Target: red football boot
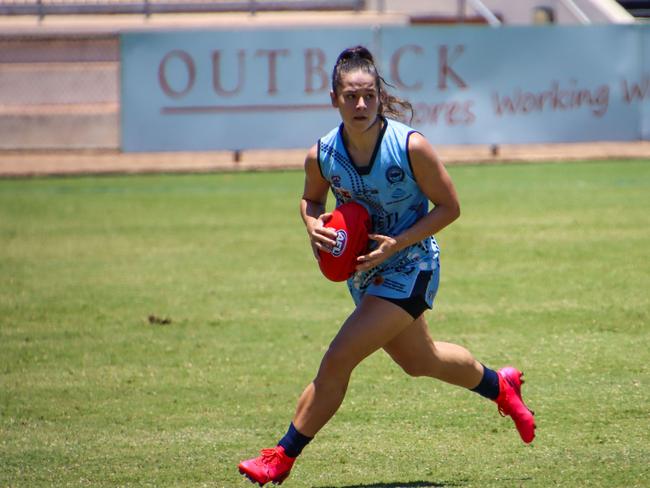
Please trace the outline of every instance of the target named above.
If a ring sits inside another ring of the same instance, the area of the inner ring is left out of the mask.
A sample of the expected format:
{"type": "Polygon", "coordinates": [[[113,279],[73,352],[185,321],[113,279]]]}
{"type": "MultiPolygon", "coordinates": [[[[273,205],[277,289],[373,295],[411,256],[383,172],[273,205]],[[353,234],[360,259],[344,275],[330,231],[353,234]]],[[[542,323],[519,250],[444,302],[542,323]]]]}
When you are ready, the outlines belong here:
{"type": "Polygon", "coordinates": [[[238,466],[239,472],[247,477],[252,483],[257,483],[261,486],[269,482],[280,485],[288,476],[296,458],[292,458],[286,455],[283,446],[276,446],[275,448],[269,449],[263,449],[259,457],[243,461],[238,466]]]}
{"type": "Polygon", "coordinates": [[[524,382],[522,379],[523,373],[513,367],[509,366],[498,370],[500,394],[496,400],[499,412],[503,416],[510,416],[513,420],[518,431],[522,439],[525,443],[531,443],[535,436],[535,427],[534,412],[529,409],[522,400],[521,393],[521,386],[524,382]]]}

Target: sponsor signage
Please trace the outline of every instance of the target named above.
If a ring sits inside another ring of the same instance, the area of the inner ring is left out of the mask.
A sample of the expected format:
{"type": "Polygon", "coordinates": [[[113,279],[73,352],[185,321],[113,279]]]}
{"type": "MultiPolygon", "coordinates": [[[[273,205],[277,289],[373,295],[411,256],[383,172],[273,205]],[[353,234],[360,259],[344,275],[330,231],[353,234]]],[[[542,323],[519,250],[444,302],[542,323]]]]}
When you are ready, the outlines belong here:
{"type": "Polygon", "coordinates": [[[650,117],[648,107],[650,95],[650,50],[642,48],[650,42],[650,27],[629,26],[439,27],[430,26],[196,31],[126,33],[121,36],[122,76],[122,146],[125,151],[235,150],[261,148],[306,148],[315,143],[316,139],[340,122],[337,111],[330,105],[331,71],[340,50],[362,43],[375,54],[379,68],[394,94],[411,102],[416,112],[411,124],[435,144],[483,144],[650,139],[650,117]]]}

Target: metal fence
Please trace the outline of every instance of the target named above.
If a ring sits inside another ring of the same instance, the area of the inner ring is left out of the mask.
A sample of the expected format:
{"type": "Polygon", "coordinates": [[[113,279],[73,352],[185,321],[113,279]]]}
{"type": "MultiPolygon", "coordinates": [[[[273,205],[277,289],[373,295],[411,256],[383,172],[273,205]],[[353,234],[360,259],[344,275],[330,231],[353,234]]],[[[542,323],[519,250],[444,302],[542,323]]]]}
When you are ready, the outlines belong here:
{"type": "Polygon", "coordinates": [[[26,149],[61,149],[104,148],[115,149],[119,147],[119,43],[117,35],[67,36],[0,37],[0,150],[26,149]]]}
{"type": "Polygon", "coordinates": [[[334,11],[338,10],[359,11],[365,9],[365,0],[334,0],[326,1],[304,0],[268,1],[252,0],[229,1],[213,0],[57,0],[0,0],[0,15],[35,15],[41,17],[48,15],[119,14],[133,14],[148,15],[164,13],[246,12],[253,13],[259,12],[280,11],[334,11]]]}

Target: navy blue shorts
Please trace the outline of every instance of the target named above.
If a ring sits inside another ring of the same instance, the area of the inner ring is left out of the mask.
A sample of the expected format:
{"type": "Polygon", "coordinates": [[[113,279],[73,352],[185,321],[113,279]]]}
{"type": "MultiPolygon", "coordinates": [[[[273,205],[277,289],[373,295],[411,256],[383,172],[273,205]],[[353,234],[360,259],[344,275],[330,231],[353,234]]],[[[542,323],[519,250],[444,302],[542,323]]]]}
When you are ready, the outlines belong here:
{"type": "MultiPolygon", "coordinates": [[[[410,296],[406,298],[394,298],[378,296],[378,297],[395,304],[404,310],[416,319],[425,311],[431,308],[426,298],[429,288],[429,284],[432,279],[433,271],[421,271],[418,275],[410,296]]],[[[439,280],[439,272],[437,268],[434,279],[439,280]]],[[[436,282],[434,286],[437,291],[438,282],[436,282]]]]}

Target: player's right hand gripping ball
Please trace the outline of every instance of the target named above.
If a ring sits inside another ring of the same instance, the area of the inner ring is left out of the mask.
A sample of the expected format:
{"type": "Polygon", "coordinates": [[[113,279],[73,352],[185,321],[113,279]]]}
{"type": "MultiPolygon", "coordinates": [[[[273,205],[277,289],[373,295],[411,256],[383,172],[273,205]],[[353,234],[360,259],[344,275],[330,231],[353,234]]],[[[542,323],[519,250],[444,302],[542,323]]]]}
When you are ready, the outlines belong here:
{"type": "Polygon", "coordinates": [[[319,251],[319,266],[323,275],[334,282],[345,281],[353,275],[357,264],[356,258],[366,252],[368,245],[368,234],[371,230],[371,218],[365,207],[355,202],[348,202],[337,207],[333,210],[331,219],[324,226],[336,230],[336,244],[331,252],[319,251]]]}

